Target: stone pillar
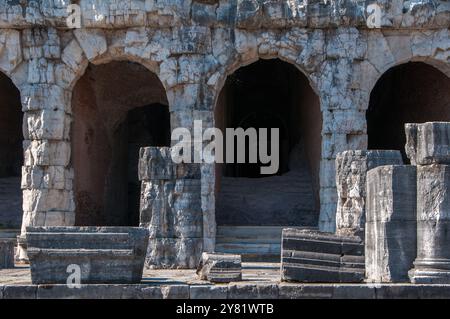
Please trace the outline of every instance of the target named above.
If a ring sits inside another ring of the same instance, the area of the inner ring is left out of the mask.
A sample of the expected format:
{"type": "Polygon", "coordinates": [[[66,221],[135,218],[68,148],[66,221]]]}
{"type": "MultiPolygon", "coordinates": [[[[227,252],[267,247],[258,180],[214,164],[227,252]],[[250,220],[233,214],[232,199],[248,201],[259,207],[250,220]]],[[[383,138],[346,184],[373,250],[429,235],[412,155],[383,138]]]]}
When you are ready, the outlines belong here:
{"type": "Polygon", "coordinates": [[[360,150],[350,150],[338,154],[336,160],[336,180],[338,195],[338,205],[336,215],[336,234],[346,236],[360,236],[364,239],[365,211],[366,185],[366,175],[368,171],[379,166],[386,165],[401,165],[403,163],[400,151],[382,150],[372,150],[368,151],[360,150]]]}
{"type": "Polygon", "coordinates": [[[430,122],[422,124],[409,124],[405,125],[407,138],[406,151],[412,162],[417,165],[417,189],[418,193],[417,204],[417,257],[414,263],[414,267],[409,274],[412,283],[450,283],[450,145],[450,122],[430,122]]]}
{"type": "Polygon", "coordinates": [[[418,166],[418,176],[417,180],[418,194],[417,207],[418,211],[417,218],[417,238],[418,242],[417,253],[417,258],[414,263],[414,269],[411,270],[410,275],[412,283],[450,283],[450,165],[432,164],[434,165],[418,166]]]}
{"type": "Polygon", "coordinates": [[[408,282],[408,271],[411,267],[416,255],[416,234],[417,230],[416,215],[416,198],[417,194],[416,183],[416,166],[395,166],[391,165],[378,167],[369,171],[367,175],[366,221],[365,252],[366,277],[368,282],[408,282]]]}
{"type": "Polygon", "coordinates": [[[146,261],[146,266],[154,268],[196,268],[201,257],[203,246],[203,220],[201,202],[201,179],[200,164],[175,164],[171,157],[171,149],[166,147],[159,148],[154,147],[140,149],[139,177],[142,182],[141,197],[141,207],[140,226],[148,228],[150,232],[150,237],[146,261]]]}
{"type": "Polygon", "coordinates": [[[70,92],[57,77],[55,70],[62,66],[60,40],[58,33],[54,28],[24,29],[22,36],[22,42],[24,57],[27,63],[27,82],[21,89],[22,109],[24,113],[23,129],[24,137],[24,164],[22,170],[23,216],[21,234],[18,240],[17,259],[27,261],[25,234],[27,226],[72,226],[75,222],[75,208],[72,189],[73,171],[70,166],[71,150],[70,151],[71,97],[70,92]]]}

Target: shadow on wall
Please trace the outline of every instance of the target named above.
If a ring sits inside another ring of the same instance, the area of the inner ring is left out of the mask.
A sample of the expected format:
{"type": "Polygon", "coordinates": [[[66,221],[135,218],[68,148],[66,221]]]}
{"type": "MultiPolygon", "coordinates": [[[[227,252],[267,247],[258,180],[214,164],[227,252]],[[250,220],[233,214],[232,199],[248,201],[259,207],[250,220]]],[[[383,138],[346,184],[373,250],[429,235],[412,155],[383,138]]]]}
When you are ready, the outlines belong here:
{"type": "Polygon", "coordinates": [[[72,129],[72,162],[75,173],[74,185],[76,208],[76,224],[82,226],[94,225],[103,226],[139,226],[139,207],[140,185],[138,180],[137,169],[139,148],[143,146],[170,146],[170,118],[167,98],[163,87],[157,76],[139,64],[128,62],[112,62],[107,64],[96,66],[90,65],[85,74],[78,82],[74,89],[72,104],[74,119],[72,129]]]}
{"type": "Polygon", "coordinates": [[[404,125],[408,123],[422,123],[432,121],[450,121],[450,78],[431,65],[421,62],[411,62],[394,67],[389,70],[380,78],[372,92],[367,116],[369,149],[384,149],[401,150],[405,162],[408,162],[404,148],[406,141],[404,125]]]}

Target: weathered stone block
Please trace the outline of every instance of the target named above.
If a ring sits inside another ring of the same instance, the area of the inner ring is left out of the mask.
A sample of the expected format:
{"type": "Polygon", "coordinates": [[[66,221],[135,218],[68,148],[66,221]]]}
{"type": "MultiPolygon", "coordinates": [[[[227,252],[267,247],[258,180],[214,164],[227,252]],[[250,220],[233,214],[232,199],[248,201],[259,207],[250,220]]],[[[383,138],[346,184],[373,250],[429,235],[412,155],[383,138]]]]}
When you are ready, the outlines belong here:
{"type": "Polygon", "coordinates": [[[353,151],[346,151],[338,154],[336,161],[336,182],[338,194],[338,201],[336,217],[336,233],[344,235],[355,235],[364,236],[365,214],[366,180],[366,175],[369,170],[382,165],[401,165],[403,163],[400,151],[378,150],[369,151],[359,150],[353,151]]]}
{"type": "Polygon", "coordinates": [[[15,239],[7,238],[0,238],[0,269],[3,269],[14,268],[14,248],[16,243],[15,239]]]}
{"type": "Polygon", "coordinates": [[[79,268],[80,284],[113,283],[137,283],[141,282],[148,241],[148,230],[142,228],[122,227],[28,227],[26,237],[28,247],[27,251],[30,262],[31,275],[33,284],[67,284],[69,275],[76,276],[79,268]]]}
{"type": "Polygon", "coordinates": [[[203,253],[202,258],[198,267],[197,272],[198,276],[203,280],[207,280],[213,282],[222,283],[226,283],[234,281],[242,281],[241,255],[210,253],[203,253]]]}
{"type": "Polygon", "coordinates": [[[416,236],[417,232],[416,213],[417,190],[416,185],[416,168],[412,166],[379,166],[369,171],[367,175],[367,196],[365,250],[366,278],[372,282],[408,282],[408,271],[411,267],[416,255],[416,236]]]}
{"type": "Polygon", "coordinates": [[[364,278],[364,245],[359,237],[347,237],[305,229],[288,228],[283,230],[282,239],[282,254],[281,277],[282,281],[323,283],[330,282],[361,282],[364,278]]]}
{"type": "Polygon", "coordinates": [[[416,165],[443,164],[450,164],[450,122],[429,122],[421,124],[406,124],[405,128],[407,140],[405,148],[407,155],[411,161],[411,164],[416,165]]]}
{"type": "Polygon", "coordinates": [[[417,205],[417,258],[414,262],[414,267],[410,272],[410,278],[413,283],[429,283],[433,284],[438,283],[446,284],[450,283],[450,166],[434,164],[426,166],[417,166],[417,189],[418,194],[417,205]]]}
{"type": "Polygon", "coordinates": [[[176,164],[172,161],[170,148],[164,147],[160,148],[154,147],[149,147],[145,148],[141,148],[140,152],[139,167],[139,179],[148,181],[153,180],[170,180],[175,178],[176,174],[176,164]]]}

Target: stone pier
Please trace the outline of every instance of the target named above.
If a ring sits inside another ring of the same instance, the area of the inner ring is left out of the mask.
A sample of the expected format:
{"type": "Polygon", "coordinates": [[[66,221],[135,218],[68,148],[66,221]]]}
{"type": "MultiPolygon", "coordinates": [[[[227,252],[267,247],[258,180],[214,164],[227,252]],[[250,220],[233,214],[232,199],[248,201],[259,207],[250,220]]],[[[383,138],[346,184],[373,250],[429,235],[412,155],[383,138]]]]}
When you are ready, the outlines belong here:
{"type": "Polygon", "coordinates": [[[408,282],[408,271],[411,267],[416,255],[416,235],[417,231],[416,212],[416,168],[412,166],[398,166],[390,165],[378,167],[369,171],[367,175],[367,208],[365,250],[366,280],[370,282],[408,282]]]}
{"type": "Polygon", "coordinates": [[[407,138],[406,150],[411,162],[417,164],[417,257],[414,263],[414,267],[409,274],[412,283],[450,283],[450,151],[450,122],[430,122],[422,124],[409,124],[405,125],[407,138]]]}
{"type": "Polygon", "coordinates": [[[366,207],[366,175],[368,171],[379,166],[386,165],[399,165],[403,164],[403,160],[399,151],[389,150],[371,150],[367,151],[361,150],[347,151],[338,154],[336,161],[336,179],[338,195],[338,205],[336,215],[336,234],[347,236],[360,236],[364,240],[365,213],[366,207]]]}
{"type": "Polygon", "coordinates": [[[196,268],[200,260],[203,247],[203,218],[201,206],[201,179],[200,166],[195,164],[176,164],[172,161],[170,148],[149,147],[140,149],[139,177],[142,182],[140,214],[140,226],[148,228],[150,232],[150,237],[146,262],[146,267],[157,268],[196,268]]]}
{"type": "Polygon", "coordinates": [[[414,269],[411,270],[410,275],[412,283],[450,283],[450,165],[432,164],[434,165],[418,166],[418,176],[417,180],[418,196],[417,206],[418,211],[417,218],[417,258],[414,263],[414,269]]]}

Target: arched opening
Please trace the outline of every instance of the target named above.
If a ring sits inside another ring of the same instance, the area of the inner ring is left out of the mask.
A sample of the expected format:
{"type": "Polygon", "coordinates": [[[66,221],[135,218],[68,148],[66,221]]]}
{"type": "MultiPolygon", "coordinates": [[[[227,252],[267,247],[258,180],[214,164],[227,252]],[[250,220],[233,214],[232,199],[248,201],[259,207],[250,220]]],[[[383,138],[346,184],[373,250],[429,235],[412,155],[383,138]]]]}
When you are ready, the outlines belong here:
{"type": "Polygon", "coordinates": [[[23,116],[21,104],[20,93],[11,80],[5,75],[0,72],[0,228],[4,228],[21,229],[22,214],[21,169],[23,162],[23,139],[22,126],[23,116]]]}
{"type": "Polygon", "coordinates": [[[391,68],[379,79],[371,94],[369,106],[367,113],[368,135],[369,149],[386,149],[401,150],[405,161],[407,161],[405,150],[406,138],[404,128],[405,123],[422,123],[432,121],[450,121],[450,78],[431,65],[421,62],[411,62],[391,68]]]}
{"type": "MultiPolygon", "coordinates": [[[[273,175],[261,175],[261,166],[268,166],[260,162],[251,164],[216,164],[216,219],[218,227],[217,244],[218,251],[226,247],[233,247],[226,242],[231,236],[233,240],[241,240],[235,230],[242,229],[247,239],[252,232],[257,236],[272,233],[262,247],[251,243],[257,249],[251,253],[269,253],[264,247],[277,255],[281,228],[287,226],[317,226],[320,208],[319,195],[319,166],[321,155],[321,141],[322,119],[319,99],[311,87],[307,78],[295,67],[278,59],[260,60],[248,66],[242,67],[228,77],[219,97],[215,111],[215,125],[225,132],[225,128],[255,128],[258,133],[260,128],[279,128],[279,170],[273,175]]],[[[250,144],[246,143],[247,157],[250,144]]],[[[234,252],[242,253],[237,246],[234,252]]],[[[273,137],[269,135],[269,144],[273,137]]]]}
{"type": "Polygon", "coordinates": [[[139,226],[140,183],[138,179],[138,158],[140,146],[170,146],[170,118],[167,99],[164,88],[156,75],[137,63],[120,61],[97,66],[89,65],[86,72],[74,87],[72,105],[74,118],[72,128],[72,163],[75,173],[74,187],[76,208],[76,225],[115,226],[139,226]]]}

